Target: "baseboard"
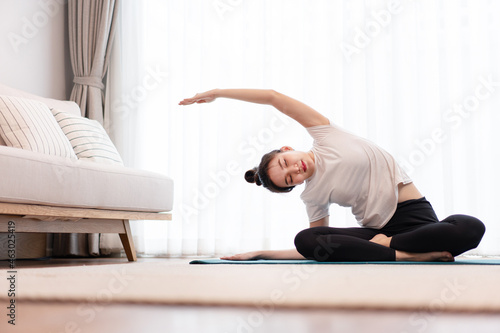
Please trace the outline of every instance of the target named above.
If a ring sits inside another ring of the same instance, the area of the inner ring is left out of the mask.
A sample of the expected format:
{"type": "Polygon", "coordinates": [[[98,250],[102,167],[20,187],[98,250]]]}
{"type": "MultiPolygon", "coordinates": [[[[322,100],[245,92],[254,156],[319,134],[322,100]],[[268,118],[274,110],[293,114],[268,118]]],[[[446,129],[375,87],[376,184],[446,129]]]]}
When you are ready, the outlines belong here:
{"type": "Polygon", "coordinates": [[[45,233],[15,233],[15,244],[13,241],[14,238],[9,238],[9,233],[0,233],[0,260],[4,260],[9,259],[8,249],[15,249],[15,259],[32,259],[44,257],[47,255],[46,246],[47,248],[47,237],[45,233]]]}

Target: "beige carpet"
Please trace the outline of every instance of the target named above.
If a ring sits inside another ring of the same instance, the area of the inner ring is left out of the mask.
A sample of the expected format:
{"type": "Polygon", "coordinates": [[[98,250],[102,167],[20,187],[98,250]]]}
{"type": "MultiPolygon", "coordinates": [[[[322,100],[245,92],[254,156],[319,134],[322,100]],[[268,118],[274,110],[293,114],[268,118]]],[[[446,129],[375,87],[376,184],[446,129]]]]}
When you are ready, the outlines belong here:
{"type": "MultiPolygon", "coordinates": [[[[117,262],[107,265],[31,268],[17,268],[16,301],[29,300],[52,300],[86,302],[92,303],[111,302],[212,305],[245,305],[259,308],[263,311],[279,307],[313,307],[381,309],[400,309],[424,311],[450,310],[469,311],[500,311],[500,266],[464,265],[243,265],[188,265],[189,260],[169,259],[143,260],[135,263],[117,262]]],[[[0,299],[2,304],[7,301],[8,280],[7,269],[3,269],[0,281],[0,299]]]]}

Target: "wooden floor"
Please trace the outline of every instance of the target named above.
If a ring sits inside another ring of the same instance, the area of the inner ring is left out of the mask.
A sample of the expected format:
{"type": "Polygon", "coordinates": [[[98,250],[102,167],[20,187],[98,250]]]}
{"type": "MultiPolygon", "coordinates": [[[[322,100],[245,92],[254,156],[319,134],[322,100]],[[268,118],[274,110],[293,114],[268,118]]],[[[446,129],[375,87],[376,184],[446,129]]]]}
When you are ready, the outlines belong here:
{"type": "MultiPolygon", "coordinates": [[[[428,313],[416,311],[357,311],[337,309],[289,309],[246,307],[171,306],[131,304],[99,304],[82,302],[74,303],[46,302],[20,302],[16,308],[16,327],[7,324],[6,305],[1,304],[0,319],[0,332],[35,332],[39,333],[50,332],[127,332],[238,333],[285,332],[289,333],[322,332],[418,333],[423,332],[428,333],[487,332],[496,333],[500,332],[500,314],[490,313],[428,313]]],[[[39,260],[20,260],[16,261],[17,269],[53,266],[98,265],[121,262],[127,262],[126,257],[109,259],[61,259],[39,260]]],[[[6,268],[6,262],[0,262],[0,268],[6,268]]],[[[158,260],[142,258],[138,261],[158,260]]]]}

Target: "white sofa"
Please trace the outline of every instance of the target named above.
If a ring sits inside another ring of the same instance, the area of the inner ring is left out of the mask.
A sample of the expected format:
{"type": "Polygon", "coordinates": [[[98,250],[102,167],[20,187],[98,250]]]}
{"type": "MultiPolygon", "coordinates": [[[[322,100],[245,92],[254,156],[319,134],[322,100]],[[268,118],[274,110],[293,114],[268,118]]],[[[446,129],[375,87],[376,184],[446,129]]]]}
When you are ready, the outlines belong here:
{"type": "MultiPolygon", "coordinates": [[[[0,168],[2,175],[0,179],[0,232],[12,232],[12,221],[15,221],[15,232],[68,233],[118,233],[129,261],[136,261],[136,256],[129,225],[129,220],[170,220],[173,201],[173,182],[171,178],[160,174],[125,167],[119,162],[110,164],[94,158],[75,157],[57,156],[31,150],[12,147],[0,130],[0,168]]],[[[45,98],[0,85],[0,97],[14,97],[16,101],[39,101],[53,111],[57,110],[66,115],[70,114],[72,119],[80,120],[80,109],[76,103],[45,98]]],[[[6,117],[11,115],[3,115],[0,107],[0,117],[6,117]]],[[[69,139],[69,134],[60,129],[69,139]]],[[[71,141],[76,152],[75,141],[71,141]]]]}

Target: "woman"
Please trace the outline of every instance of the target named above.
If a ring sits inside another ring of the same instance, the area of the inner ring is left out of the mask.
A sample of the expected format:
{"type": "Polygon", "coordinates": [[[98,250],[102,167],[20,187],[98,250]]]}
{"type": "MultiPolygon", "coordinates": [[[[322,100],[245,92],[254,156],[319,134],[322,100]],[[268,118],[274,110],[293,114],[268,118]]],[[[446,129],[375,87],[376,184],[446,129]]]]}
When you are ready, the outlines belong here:
{"type": "Polygon", "coordinates": [[[452,215],[440,222],[432,207],[391,155],[373,143],[350,133],[330,123],[328,119],[310,107],[294,99],[272,90],[242,89],[214,89],[183,100],[178,105],[211,102],[220,97],[271,105],[304,126],[314,139],[313,148],[308,152],[298,152],[287,146],[264,155],[259,166],[246,172],[245,179],[249,182],[261,185],[273,192],[289,192],[298,184],[307,183],[301,197],[306,206],[311,227],[298,233],[295,239],[296,250],[258,251],[222,257],[231,260],[272,259],[310,259],[324,261],[453,261],[455,256],[478,246],[485,231],[483,223],[474,217],[463,215],[452,215]],[[349,207],[362,227],[350,228],[329,228],[328,206],[333,203],[349,207]]]}

